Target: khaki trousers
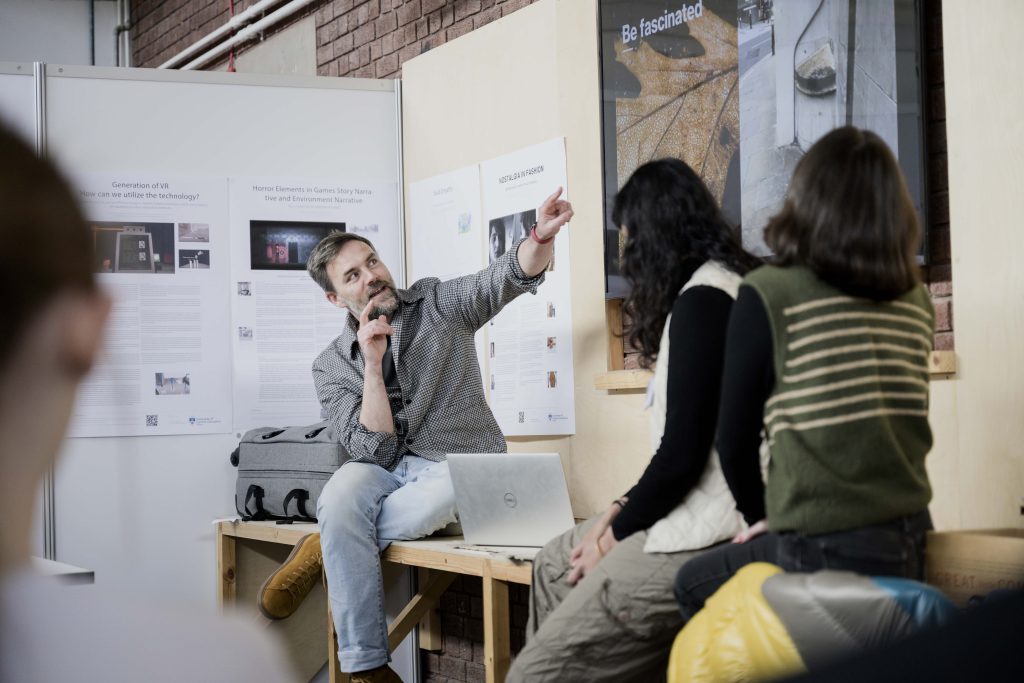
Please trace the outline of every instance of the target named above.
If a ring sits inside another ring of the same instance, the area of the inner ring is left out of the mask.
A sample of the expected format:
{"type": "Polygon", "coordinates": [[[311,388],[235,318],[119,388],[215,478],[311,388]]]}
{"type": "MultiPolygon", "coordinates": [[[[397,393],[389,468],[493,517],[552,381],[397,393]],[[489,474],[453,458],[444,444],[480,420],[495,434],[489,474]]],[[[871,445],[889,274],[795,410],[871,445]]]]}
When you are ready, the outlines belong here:
{"type": "Polygon", "coordinates": [[[648,533],[638,532],[618,543],[585,578],[574,587],[566,583],[570,552],[595,522],[595,517],[547,543],[534,560],[526,645],[513,662],[507,679],[508,683],[542,681],[657,681],[664,679],[671,643],[684,623],[672,591],[673,583],[680,566],[701,551],[649,554],[642,551],[648,533]]]}

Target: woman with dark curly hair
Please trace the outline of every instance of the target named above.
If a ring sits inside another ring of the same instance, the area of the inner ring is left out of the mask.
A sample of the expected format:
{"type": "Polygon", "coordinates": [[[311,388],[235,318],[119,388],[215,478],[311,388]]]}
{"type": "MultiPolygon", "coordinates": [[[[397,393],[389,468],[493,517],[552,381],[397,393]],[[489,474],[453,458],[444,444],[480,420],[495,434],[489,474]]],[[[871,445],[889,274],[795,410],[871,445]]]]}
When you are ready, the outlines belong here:
{"type": "Polygon", "coordinates": [[[756,561],[773,562],[789,572],[833,569],[922,580],[931,490],[924,462],[933,440],[928,420],[928,362],[934,331],[932,302],[920,279],[916,256],[920,235],[918,218],[897,161],[883,141],[872,132],[845,126],[829,133],[815,143],[797,165],[781,212],[771,219],[764,236],[776,255],[773,263],[746,276],[730,319],[716,442],[724,475],[750,528],[729,545],[707,553],[681,569],[674,589],[687,619],[701,609],[706,599],[741,567],[756,561]],[[765,483],[757,465],[762,429],[766,434],[772,463],[765,483]]]}
{"type": "Polygon", "coordinates": [[[637,484],[599,516],[552,540],[535,558],[527,644],[514,662],[508,680],[653,680],[663,675],[670,643],[682,622],[670,591],[677,569],[698,551],[741,532],[742,523],[712,450],[727,321],[742,276],[759,262],[742,248],[704,183],[687,164],[672,158],[644,164],[636,170],[615,198],[613,217],[626,239],[621,271],[633,287],[624,307],[631,320],[625,336],[641,353],[641,364],[656,371],[651,387],[651,433],[654,455],[637,484]]]}

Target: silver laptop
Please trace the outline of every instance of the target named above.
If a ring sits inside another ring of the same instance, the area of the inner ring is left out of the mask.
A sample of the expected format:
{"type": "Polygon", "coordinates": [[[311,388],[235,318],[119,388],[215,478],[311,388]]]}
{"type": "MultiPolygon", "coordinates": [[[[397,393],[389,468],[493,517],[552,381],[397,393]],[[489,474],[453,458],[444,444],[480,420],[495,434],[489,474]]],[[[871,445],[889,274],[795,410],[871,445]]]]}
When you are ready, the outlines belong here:
{"type": "Polygon", "coordinates": [[[565,479],[559,455],[554,453],[532,453],[502,454],[488,453],[484,454],[449,454],[447,458],[464,537],[467,543],[476,545],[540,547],[556,536],[573,527],[574,523],[565,479]]]}

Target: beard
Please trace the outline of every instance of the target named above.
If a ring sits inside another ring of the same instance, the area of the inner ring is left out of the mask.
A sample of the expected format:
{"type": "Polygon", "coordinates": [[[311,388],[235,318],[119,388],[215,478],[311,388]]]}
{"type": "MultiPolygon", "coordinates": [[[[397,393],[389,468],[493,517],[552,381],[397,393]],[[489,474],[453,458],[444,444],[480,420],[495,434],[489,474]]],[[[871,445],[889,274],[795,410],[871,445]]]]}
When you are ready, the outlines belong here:
{"type": "Polygon", "coordinates": [[[373,286],[370,291],[369,299],[371,300],[380,293],[381,295],[374,303],[369,312],[368,319],[373,320],[378,318],[383,315],[390,319],[398,308],[398,300],[393,287],[391,283],[382,282],[379,286],[373,286]]]}

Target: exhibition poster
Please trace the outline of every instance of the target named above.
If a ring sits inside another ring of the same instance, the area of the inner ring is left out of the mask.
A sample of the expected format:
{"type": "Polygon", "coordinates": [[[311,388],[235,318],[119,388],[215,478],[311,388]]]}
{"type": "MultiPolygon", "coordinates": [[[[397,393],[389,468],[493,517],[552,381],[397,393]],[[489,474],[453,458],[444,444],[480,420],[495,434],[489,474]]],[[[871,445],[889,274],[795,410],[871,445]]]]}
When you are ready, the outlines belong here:
{"type": "MultiPolygon", "coordinates": [[[[566,225],[556,238],[554,256],[536,295],[522,295],[505,308],[487,327],[487,385],[492,409],[505,436],[569,435],[575,433],[574,384],[572,353],[570,250],[571,226],[566,225]]],[[[536,217],[536,208],[558,187],[564,188],[563,197],[568,199],[564,138],[558,138],[484,162],[481,166],[483,216],[487,226],[486,262],[493,262],[518,240],[527,237],[536,217]]]]}
{"type": "Polygon", "coordinates": [[[233,368],[234,428],[240,432],[257,426],[310,424],[320,420],[321,411],[310,371],[314,360],[342,331],[348,312],[329,303],[323,290],[306,273],[306,260],[317,243],[334,230],[358,234],[372,242],[400,288],[404,284],[399,225],[397,184],[324,179],[233,178],[229,181],[231,234],[231,340],[233,368]]]}
{"type": "MultiPolygon", "coordinates": [[[[410,279],[412,283],[427,277],[436,277],[443,281],[477,272],[484,267],[480,185],[479,166],[474,165],[409,184],[409,201],[410,213],[407,221],[410,231],[410,279]]],[[[481,365],[481,377],[484,378],[485,334],[483,329],[476,334],[477,357],[481,365]]]]}
{"type": "Polygon", "coordinates": [[[90,229],[94,247],[93,267],[101,287],[111,296],[113,302],[100,359],[79,390],[69,436],[80,437],[155,435],[228,432],[231,428],[231,383],[228,335],[228,244],[226,179],[109,173],[76,176],[74,185],[90,229]]]}

